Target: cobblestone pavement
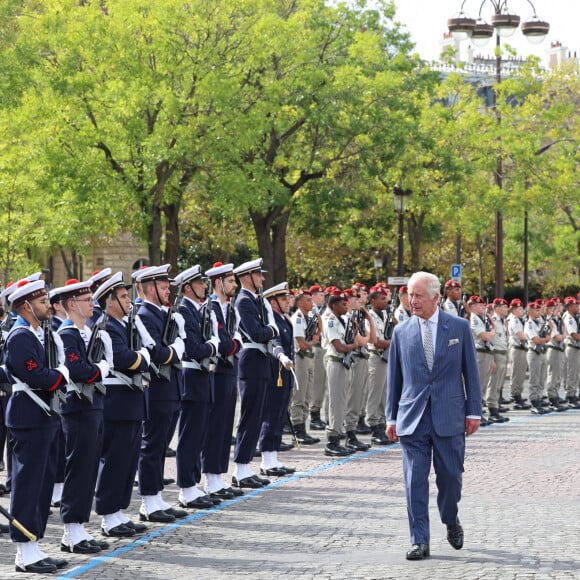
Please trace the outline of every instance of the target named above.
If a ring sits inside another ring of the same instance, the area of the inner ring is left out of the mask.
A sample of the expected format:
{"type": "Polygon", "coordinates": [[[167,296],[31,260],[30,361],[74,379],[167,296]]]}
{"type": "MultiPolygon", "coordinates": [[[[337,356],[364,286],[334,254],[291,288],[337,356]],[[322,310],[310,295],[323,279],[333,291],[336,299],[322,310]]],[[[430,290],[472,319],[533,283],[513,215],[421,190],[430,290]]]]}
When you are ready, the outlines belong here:
{"type": "MultiPolygon", "coordinates": [[[[459,511],[466,535],[464,550],[456,551],[449,546],[437,514],[432,480],[431,509],[431,558],[418,562],[406,562],[404,555],[409,543],[399,445],[378,448],[335,462],[323,456],[323,443],[281,454],[283,462],[298,468],[299,472],[209,511],[198,511],[172,525],[150,524],[149,533],[134,541],[113,539],[110,549],[97,558],[69,554],[70,565],[59,577],[102,580],[207,578],[214,579],[245,577],[256,579],[284,578],[325,580],[336,579],[509,579],[580,578],[580,555],[578,539],[580,535],[580,411],[569,411],[537,417],[525,412],[510,412],[511,422],[487,427],[468,439],[464,491],[459,511]]],[[[4,534],[0,538],[0,579],[23,578],[13,570],[14,549],[4,534]]],[[[51,556],[59,556],[61,528],[57,512],[50,519],[46,537],[40,544],[51,556]]],[[[177,486],[167,486],[166,499],[177,501],[177,486]]],[[[87,527],[98,538],[97,515],[87,527]]],[[[167,459],[167,475],[174,473],[175,459],[167,459]]],[[[128,512],[136,517],[139,502],[137,496],[128,512]]],[[[9,507],[6,496],[0,504],[9,507]]]]}

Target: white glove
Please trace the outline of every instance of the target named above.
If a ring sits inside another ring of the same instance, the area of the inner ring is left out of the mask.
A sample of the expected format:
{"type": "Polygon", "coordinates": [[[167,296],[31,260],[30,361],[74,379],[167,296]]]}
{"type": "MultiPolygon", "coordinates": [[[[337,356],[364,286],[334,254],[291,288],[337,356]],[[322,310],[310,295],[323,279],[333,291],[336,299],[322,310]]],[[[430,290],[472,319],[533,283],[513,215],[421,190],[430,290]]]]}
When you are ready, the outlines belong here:
{"type": "Polygon", "coordinates": [[[112,341],[109,334],[104,330],[99,330],[99,337],[103,344],[104,348],[104,354],[105,358],[111,370],[114,368],[113,354],[112,345],[112,341]]]}
{"type": "Polygon", "coordinates": [[[215,338],[219,336],[219,331],[217,318],[214,311],[211,312],[212,330],[212,334],[215,338]]]}
{"type": "Polygon", "coordinates": [[[106,360],[101,360],[100,362],[96,363],[96,365],[100,370],[101,374],[101,378],[103,379],[108,376],[110,370],[110,366],[106,360]]]}
{"type": "Polygon", "coordinates": [[[179,337],[178,337],[173,344],[170,345],[179,359],[180,360],[182,359],[185,351],[185,346],[183,340],[179,337]]]}
{"type": "Polygon", "coordinates": [[[149,351],[145,348],[141,348],[141,349],[137,351],[145,361],[147,365],[148,366],[149,366],[151,361],[151,357],[149,351]]]}
{"type": "Polygon", "coordinates": [[[153,348],[155,346],[155,342],[146,328],[139,316],[137,315],[135,318],[135,325],[140,336],[143,346],[149,349],[153,348]]]}
{"type": "Polygon", "coordinates": [[[238,341],[241,344],[243,344],[243,341],[241,333],[239,331],[235,331],[233,338],[233,339],[238,341]]]}
{"type": "Polygon", "coordinates": [[[212,345],[216,354],[218,353],[218,349],[220,341],[218,337],[216,336],[212,336],[207,342],[207,343],[212,345]]]}
{"type": "Polygon", "coordinates": [[[282,353],[277,357],[279,361],[284,367],[285,369],[289,370],[293,368],[293,364],[292,360],[282,353]]]}
{"type": "Polygon", "coordinates": [[[57,348],[58,356],[58,365],[64,366],[66,359],[64,349],[64,345],[62,339],[58,333],[53,332],[53,339],[55,344],[57,348]]]}
{"type": "Polygon", "coordinates": [[[185,340],[187,336],[185,330],[185,320],[183,316],[179,313],[175,311],[172,315],[173,320],[176,322],[178,329],[178,333],[181,338],[185,340]]]}
{"type": "Polygon", "coordinates": [[[70,377],[69,370],[64,364],[60,364],[59,366],[54,369],[60,372],[64,379],[65,384],[70,382],[70,377]]]}
{"type": "Polygon", "coordinates": [[[267,313],[268,319],[268,325],[273,327],[277,329],[277,327],[273,311],[271,304],[269,300],[264,299],[264,305],[267,313]]]}

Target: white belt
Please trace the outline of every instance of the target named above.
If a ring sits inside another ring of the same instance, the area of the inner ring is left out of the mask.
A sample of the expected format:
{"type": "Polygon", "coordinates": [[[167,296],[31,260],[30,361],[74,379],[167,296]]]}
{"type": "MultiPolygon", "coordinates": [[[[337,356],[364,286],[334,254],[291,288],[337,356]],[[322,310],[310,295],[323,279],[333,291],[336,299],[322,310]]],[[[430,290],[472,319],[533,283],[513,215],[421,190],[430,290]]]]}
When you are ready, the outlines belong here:
{"type": "Polygon", "coordinates": [[[105,378],[103,382],[104,385],[109,386],[113,386],[111,385],[118,386],[129,386],[127,382],[117,378],[111,377],[109,378],[105,378]]]}
{"type": "Polygon", "coordinates": [[[203,370],[199,362],[198,362],[194,360],[190,361],[181,361],[182,367],[197,370],[203,370]]]}
{"type": "Polygon", "coordinates": [[[25,384],[16,377],[14,377],[15,383],[12,387],[13,392],[21,391],[26,393],[35,404],[36,404],[45,412],[50,416],[51,414],[50,406],[39,397],[29,385],[25,384]]]}
{"type": "Polygon", "coordinates": [[[258,350],[264,354],[268,354],[268,352],[267,348],[264,344],[252,342],[244,342],[243,344],[243,348],[254,349],[258,350]]]}

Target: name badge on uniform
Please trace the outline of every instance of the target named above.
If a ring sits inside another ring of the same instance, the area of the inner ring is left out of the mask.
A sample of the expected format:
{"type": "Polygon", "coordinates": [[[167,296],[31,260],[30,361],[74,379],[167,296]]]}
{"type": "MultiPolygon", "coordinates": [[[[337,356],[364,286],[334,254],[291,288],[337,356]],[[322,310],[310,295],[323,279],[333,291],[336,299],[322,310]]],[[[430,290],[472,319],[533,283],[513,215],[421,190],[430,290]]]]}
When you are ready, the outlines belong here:
{"type": "Polygon", "coordinates": [[[334,324],[332,320],[329,320],[328,322],[328,326],[329,328],[333,328],[334,324]]]}
{"type": "Polygon", "coordinates": [[[460,343],[458,338],[453,338],[455,339],[450,339],[448,342],[448,347],[453,346],[460,343]]]}

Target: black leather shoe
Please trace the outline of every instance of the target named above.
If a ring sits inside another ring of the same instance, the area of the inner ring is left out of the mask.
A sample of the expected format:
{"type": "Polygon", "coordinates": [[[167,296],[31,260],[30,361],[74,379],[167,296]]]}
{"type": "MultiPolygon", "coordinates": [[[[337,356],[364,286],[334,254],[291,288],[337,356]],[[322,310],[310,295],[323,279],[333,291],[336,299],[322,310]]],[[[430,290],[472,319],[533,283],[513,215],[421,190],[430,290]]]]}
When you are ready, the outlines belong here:
{"type": "Polygon", "coordinates": [[[282,452],[288,451],[294,448],[294,444],[291,443],[281,442],[279,447],[279,451],[282,452]]]}
{"type": "Polygon", "coordinates": [[[50,574],[56,572],[57,568],[56,566],[50,563],[45,559],[39,561],[22,567],[18,565],[15,566],[15,570],[18,572],[23,572],[43,574],[50,574]]]}
{"type": "MultiPolygon", "coordinates": [[[[93,544],[86,540],[84,540],[71,547],[61,543],[61,551],[65,552],[81,554],[92,554],[99,553],[102,549],[98,546],[93,544]]],[[[56,565],[54,568],[56,569],[56,565]]]]}
{"type": "Polygon", "coordinates": [[[491,423],[486,417],[482,416],[481,415],[480,423],[480,427],[485,427],[490,425],[491,423]]]}
{"type": "Polygon", "coordinates": [[[48,557],[44,559],[44,561],[55,566],[56,566],[57,569],[61,569],[65,567],[69,564],[68,560],[59,558],[54,558],[48,557]]]}
{"type": "Polygon", "coordinates": [[[5,488],[4,484],[0,484],[0,496],[3,496],[6,492],[6,486],[5,488]]]}
{"type": "Polygon", "coordinates": [[[219,490],[218,490],[209,494],[211,498],[216,498],[220,500],[230,500],[237,496],[233,493],[233,489],[231,492],[224,488],[219,490]]]}
{"type": "Polygon", "coordinates": [[[430,551],[429,544],[413,544],[406,554],[406,560],[421,560],[426,558],[430,556],[430,551]]]}
{"type": "Polygon", "coordinates": [[[370,447],[370,445],[362,442],[356,437],[355,431],[347,431],[347,440],[345,446],[347,449],[351,449],[355,451],[359,451],[362,452],[367,451],[370,447]]]}
{"type": "Polygon", "coordinates": [[[163,485],[166,486],[175,483],[175,479],[171,478],[163,478],[163,485]]]}
{"type": "Polygon", "coordinates": [[[51,507],[57,508],[60,508],[61,504],[61,502],[59,501],[55,501],[55,502],[50,503],[51,507]]]}
{"type": "Polygon", "coordinates": [[[275,467],[271,468],[267,468],[267,469],[260,468],[260,473],[263,475],[271,476],[280,477],[287,475],[287,474],[286,470],[282,467],[275,467]]]}
{"type": "Polygon", "coordinates": [[[0,524],[0,533],[8,533],[9,531],[9,526],[4,524],[0,524]]]}
{"type": "Polygon", "coordinates": [[[329,442],[326,446],[324,452],[325,456],[336,457],[341,457],[348,456],[356,452],[355,450],[347,449],[338,443],[334,442],[329,442]]]}
{"type": "Polygon", "coordinates": [[[504,413],[509,411],[511,410],[507,407],[501,406],[501,404],[498,408],[498,412],[500,413],[504,413]]]}
{"type": "Polygon", "coordinates": [[[356,432],[357,434],[366,435],[370,434],[372,432],[372,428],[366,424],[364,418],[359,418],[358,424],[357,424],[356,428],[356,432]]]}
{"type": "Polygon", "coordinates": [[[228,487],[223,490],[233,494],[234,496],[239,497],[244,495],[244,492],[240,489],[238,488],[228,487]]]}
{"type": "Polygon", "coordinates": [[[326,429],[326,423],[322,420],[320,418],[316,419],[311,419],[309,427],[311,430],[322,431],[326,429]]]}
{"type": "Polygon", "coordinates": [[[262,483],[252,477],[248,477],[238,480],[236,476],[232,476],[232,485],[239,488],[246,488],[255,489],[263,487],[262,483]]]}
{"type": "Polygon", "coordinates": [[[166,457],[175,457],[176,455],[176,451],[170,447],[167,447],[165,454],[166,457]]]}
{"type": "Polygon", "coordinates": [[[301,432],[297,432],[296,435],[297,440],[303,445],[312,445],[316,444],[320,442],[320,438],[316,437],[313,437],[310,435],[305,431],[301,432]]]}
{"type": "Polygon", "coordinates": [[[281,466],[281,469],[284,469],[287,475],[290,475],[295,473],[296,472],[296,468],[293,467],[281,466]]]}
{"type": "Polygon", "coordinates": [[[447,525],[447,539],[449,543],[454,549],[458,550],[463,547],[464,537],[464,532],[462,527],[460,523],[455,523],[457,524],[447,525]]]}
{"type": "Polygon", "coordinates": [[[132,536],[136,533],[134,529],[129,527],[124,524],[120,524],[108,530],[102,528],[102,532],[105,536],[110,537],[128,537],[132,536]]]}
{"type": "Polygon", "coordinates": [[[143,524],[129,520],[129,521],[124,523],[124,525],[136,531],[134,532],[136,533],[143,533],[147,531],[148,527],[144,524],[143,524]]]}
{"type": "Polygon", "coordinates": [[[265,486],[270,485],[271,481],[269,479],[261,477],[257,475],[253,475],[252,477],[257,481],[263,485],[261,486],[265,486]]]}
{"type": "Polygon", "coordinates": [[[190,501],[186,503],[180,501],[179,505],[183,507],[199,509],[209,509],[214,507],[214,503],[206,496],[202,496],[190,501]]]}
{"type": "Polygon", "coordinates": [[[190,514],[184,510],[171,507],[163,511],[177,519],[185,518],[190,514]]]}
{"type": "Polygon", "coordinates": [[[110,546],[108,542],[102,540],[90,539],[92,540],[88,540],[88,543],[93,546],[97,547],[101,550],[104,550],[109,548],[110,546]]]}
{"type": "Polygon", "coordinates": [[[162,510],[158,510],[147,515],[140,512],[139,517],[140,521],[147,521],[159,523],[173,523],[176,519],[174,516],[162,510]]]}

